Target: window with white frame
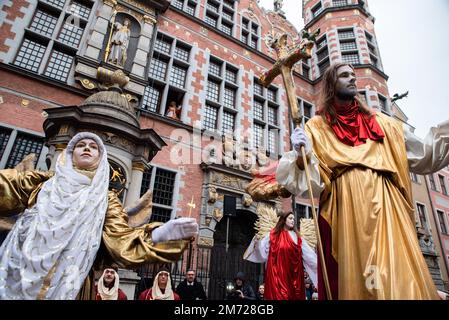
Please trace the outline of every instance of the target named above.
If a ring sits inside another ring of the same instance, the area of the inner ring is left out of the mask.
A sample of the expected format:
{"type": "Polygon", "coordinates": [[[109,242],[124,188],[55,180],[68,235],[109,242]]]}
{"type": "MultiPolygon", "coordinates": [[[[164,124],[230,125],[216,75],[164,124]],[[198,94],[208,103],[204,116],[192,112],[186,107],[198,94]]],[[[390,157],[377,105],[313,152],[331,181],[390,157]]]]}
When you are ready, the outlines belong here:
{"type": "Polygon", "coordinates": [[[295,217],[298,230],[299,230],[300,226],[300,220],[305,218],[309,218],[310,217],[311,207],[307,205],[299,204],[297,202],[296,207],[296,217],[295,217]]]}
{"type": "Polygon", "coordinates": [[[342,61],[353,65],[360,64],[359,54],[355,35],[353,27],[349,29],[338,30],[338,34],[342,59],[342,61]]]}
{"type": "Polygon", "coordinates": [[[86,26],[90,16],[93,3],[91,1],[75,0],[55,0],[46,2],[40,1],[38,2],[32,19],[29,25],[25,30],[24,37],[14,60],[13,64],[30,72],[39,74],[61,82],[67,82],[70,73],[73,66],[74,58],[77,51],[86,26]]]}
{"type": "Polygon", "coordinates": [[[431,189],[435,191],[437,191],[436,185],[433,174],[429,174],[428,176],[431,189]]]}
{"type": "Polygon", "coordinates": [[[364,9],[366,9],[366,4],[364,0],[358,0],[358,2],[359,6],[360,6],[364,9]]]}
{"type": "Polygon", "coordinates": [[[348,0],[332,0],[332,5],[335,7],[339,7],[348,5],[348,0]]]}
{"type": "Polygon", "coordinates": [[[229,36],[233,36],[233,30],[235,15],[234,0],[207,0],[205,16],[204,21],[211,26],[220,30],[229,36]]]}
{"type": "Polygon", "coordinates": [[[378,95],[379,102],[379,106],[381,111],[387,114],[389,114],[387,102],[387,99],[381,95],[378,95]]]}
{"type": "Polygon", "coordinates": [[[411,181],[415,183],[419,183],[418,184],[420,183],[418,175],[412,172],[410,172],[411,181]]]}
{"type": "Polygon", "coordinates": [[[1,127],[0,128],[0,156],[4,154],[5,149],[8,143],[9,139],[11,135],[11,130],[1,127]]]}
{"type": "Polygon", "coordinates": [[[330,65],[329,52],[327,40],[327,36],[325,35],[316,41],[316,48],[317,63],[320,73],[320,75],[323,75],[325,71],[330,65]]]}
{"type": "Polygon", "coordinates": [[[258,24],[251,20],[245,17],[242,17],[241,34],[241,41],[246,44],[255,49],[258,49],[259,44],[260,32],[260,28],[258,24]]]}
{"type": "Polygon", "coordinates": [[[309,61],[310,59],[306,60],[302,60],[302,65],[301,63],[302,69],[302,74],[305,78],[310,80],[311,79],[310,72],[310,63],[309,61]]]}
{"type": "Polygon", "coordinates": [[[442,175],[438,175],[439,180],[441,188],[441,191],[444,195],[448,195],[448,193],[445,181],[445,177],[442,175]]]}
{"type": "Polygon", "coordinates": [[[255,148],[264,149],[268,152],[270,156],[276,157],[279,152],[279,104],[278,89],[272,86],[265,88],[259,83],[257,79],[254,79],[253,88],[253,145],[255,148]]]}
{"type": "Polygon", "coordinates": [[[0,158],[1,168],[13,168],[23,160],[25,156],[33,153],[36,155],[34,165],[36,166],[44,146],[44,138],[42,137],[19,131],[3,127],[0,127],[0,158]]]}
{"type": "Polygon", "coordinates": [[[171,218],[174,206],[174,199],[176,176],[176,172],[156,167],[153,167],[144,171],[142,182],[140,195],[142,196],[147,190],[151,189],[153,194],[152,199],[153,204],[151,217],[150,221],[166,222],[171,218]]]}
{"type": "Polygon", "coordinates": [[[428,226],[426,214],[426,210],[425,205],[418,203],[416,203],[417,211],[420,225],[422,229],[428,230],[428,226]]]}
{"type": "Polygon", "coordinates": [[[448,232],[446,224],[444,215],[445,215],[443,211],[439,210],[436,210],[437,212],[438,219],[440,227],[440,229],[441,233],[446,234],[448,234],[448,232]]]}
{"type": "MultiPolygon", "coordinates": [[[[300,220],[305,218],[308,219],[312,218],[313,216],[312,211],[312,207],[309,205],[305,205],[297,203],[296,206],[296,222],[298,230],[300,229],[300,220]]],[[[316,208],[317,210],[319,209],[317,208],[316,208]]]]}
{"type": "Polygon", "coordinates": [[[366,30],[365,33],[365,37],[367,42],[367,46],[368,46],[371,63],[374,66],[378,68],[380,68],[379,56],[377,48],[377,45],[374,36],[369,33],[366,30]]]}
{"type": "Polygon", "coordinates": [[[315,18],[316,17],[324,10],[322,5],[321,1],[315,5],[311,10],[312,14],[312,18],[315,18]]]}
{"type": "Polygon", "coordinates": [[[173,100],[177,106],[182,106],[184,97],[186,90],[185,90],[190,58],[190,46],[176,39],[172,38],[158,32],[154,45],[153,53],[148,72],[149,84],[145,89],[142,100],[141,109],[146,111],[150,111],[156,113],[167,114],[168,107],[173,100]]]}
{"type": "Polygon", "coordinates": [[[358,91],[359,96],[363,101],[364,103],[368,104],[367,98],[366,95],[366,91],[362,90],[360,91],[358,91]]]}
{"type": "Polygon", "coordinates": [[[193,16],[195,16],[195,14],[197,6],[197,1],[195,0],[173,0],[171,3],[171,5],[177,8],[177,9],[182,10],[189,14],[193,16]]]}
{"type": "Polygon", "coordinates": [[[230,64],[215,57],[211,57],[209,63],[206,97],[206,105],[203,111],[203,128],[212,131],[219,132],[223,134],[234,134],[236,118],[238,112],[236,107],[238,90],[238,69],[230,64]]]}
{"type": "Polygon", "coordinates": [[[303,125],[313,117],[315,112],[314,109],[313,105],[307,102],[300,98],[297,98],[298,106],[300,112],[303,116],[303,125]]]}

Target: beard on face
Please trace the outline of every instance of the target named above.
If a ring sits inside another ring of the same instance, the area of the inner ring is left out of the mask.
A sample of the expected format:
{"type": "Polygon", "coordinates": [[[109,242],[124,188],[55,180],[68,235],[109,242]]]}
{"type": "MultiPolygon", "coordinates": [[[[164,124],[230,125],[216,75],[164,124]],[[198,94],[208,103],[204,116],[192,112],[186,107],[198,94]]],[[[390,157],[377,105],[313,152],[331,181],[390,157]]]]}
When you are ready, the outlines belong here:
{"type": "Polygon", "coordinates": [[[336,96],[341,100],[345,100],[345,101],[349,100],[353,100],[357,93],[355,90],[347,89],[341,89],[336,91],[336,96]]]}

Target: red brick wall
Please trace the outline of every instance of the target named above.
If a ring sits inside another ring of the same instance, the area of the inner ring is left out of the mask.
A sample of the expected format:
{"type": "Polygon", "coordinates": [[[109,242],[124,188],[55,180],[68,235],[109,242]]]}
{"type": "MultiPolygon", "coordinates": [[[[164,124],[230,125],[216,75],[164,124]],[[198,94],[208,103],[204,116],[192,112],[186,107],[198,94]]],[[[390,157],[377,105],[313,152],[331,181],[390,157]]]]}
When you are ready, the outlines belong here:
{"type": "Polygon", "coordinates": [[[30,78],[5,70],[0,70],[0,93],[4,102],[0,106],[0,121],[10,125],[24,128],[43,133],[42,125],[44,120],[42,113],[43,109],[55,107],[56,105],[63,106],[80,104],[85,98],[66,90],[52,86],[41,81],[30,78]],[[25,107],[22,103],[22,100],[29,101],[25,107]]]}

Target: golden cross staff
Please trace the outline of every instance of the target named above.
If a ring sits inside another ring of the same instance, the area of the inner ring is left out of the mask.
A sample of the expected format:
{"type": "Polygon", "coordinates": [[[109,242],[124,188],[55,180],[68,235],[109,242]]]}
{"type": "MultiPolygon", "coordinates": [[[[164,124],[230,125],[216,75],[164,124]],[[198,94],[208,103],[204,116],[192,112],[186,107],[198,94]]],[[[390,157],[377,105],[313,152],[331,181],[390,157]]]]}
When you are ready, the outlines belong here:
{"type": "MultiPolygon", "coordinates": [[[[193,237],[190,239],[189,248],[188,260],[187,265],[189,270],[191,268],[192,252],[192,242],[194,241],[194,237],[193,237]]],[[[196,208],[196,205],[193,200],[194,200],[193,194],[191,200],[187,205],[189,208],[189,219],[191,216],[191,211],[196,208]]]]}
{"type": "MultiPolygon", "coordinates": [[[[281,73],[287,94],[292,117],[296,127],[300,127],[303,116],[298,106],[296,95],[296,90],[292,75],[292,68],[297,62],[303,59],[309,59],[311,56],[311,52],[314,45],[314,41],[310,40],[315,38],[319,32],[319,30],[308,39],[303,36],[303,41],[291,50],[287,43],[287,35],[283,34],[273,41],[272,46],[278,55],[278,59],[270,70],[265,71],[260,77],[260,81],[264,87],[268,87],[277,76],[281,73]]],[[[304,146],[301,146],[301,155],[303,159],[308,187],[308,191],[311,202],[314,223],[317,236],[319,256],[320,257],[327,296],[331,301],[332,298],[324,255],[322,245],[312,190],[309,170],[307,164],[307,159],[305,153],[304,146]]]]}
{"type": "Polygon", "coordinates": [[[114,31],[115,18],[116,18],[117,11],[114,9],[113,13],[111,17],[110,23],[111,25],[109,37],[106,49],[105,50],[105,55],[104,60],[106,63],[109,56],[111,44],[112,35],[114,31]]]}
{"type": "Polygon", "coordinates": [[[193,201],[194,197],[193,199],[193,195],[191,200],[187,205],[189,208],[189,218],[191,217],[191,213],[192,209],[195,209],[196,208],[196,204],[193,201]]]}

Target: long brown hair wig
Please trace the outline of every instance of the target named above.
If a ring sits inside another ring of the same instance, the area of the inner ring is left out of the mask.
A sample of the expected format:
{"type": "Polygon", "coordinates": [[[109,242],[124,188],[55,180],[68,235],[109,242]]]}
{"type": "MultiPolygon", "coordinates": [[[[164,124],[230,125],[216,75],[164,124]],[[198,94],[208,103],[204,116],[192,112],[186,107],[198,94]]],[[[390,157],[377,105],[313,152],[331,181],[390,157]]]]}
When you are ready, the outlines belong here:
{"type": "MultiPolygon", "coordinates": [[[[338,79],[338,74],[337,72],[340,67],[347,66],[354,70],[354,68],[351,64],[339,62],[331,65],[328,67],[323,76],[323,82],[324,84],[321,90],[319,105],[320,106],[317,111],[317,114],[322,116],[327,123],[327,119],[326,115],[329,115],[332,122],[335,121],[336,112],[333,105],[336,92],[335,91],[336,84],[338,79]]],[[[358,92],[354,99],[356,100],[359,106],[359,110],[364,113],[371,116],[375,113],[368,107],[359,93],[358,92]]]]}

